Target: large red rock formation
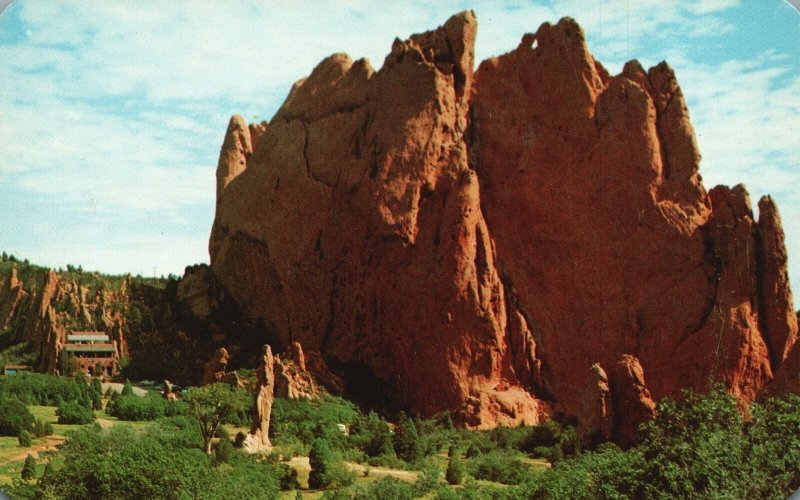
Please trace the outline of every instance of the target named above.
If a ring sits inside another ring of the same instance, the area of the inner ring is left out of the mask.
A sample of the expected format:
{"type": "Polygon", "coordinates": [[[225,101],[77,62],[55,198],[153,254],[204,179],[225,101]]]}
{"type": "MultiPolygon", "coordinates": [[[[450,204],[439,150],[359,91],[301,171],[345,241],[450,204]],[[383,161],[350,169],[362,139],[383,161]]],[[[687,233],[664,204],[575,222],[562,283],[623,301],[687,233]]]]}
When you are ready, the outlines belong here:
{"type": "Polygon", "coordinates": [[[474,14],[466,11],[438,29],[395,42],[380,71],[339,53],[321,62],[307,79],[298,81],[271,122],[248,126],[240,116],[232,118],[223,144],[218,171],[217,212],[209,245],[213,275],[249,316],[269,326],[284,347],[297,340],[321,354],[344,374],[367,373],[392,390],[398,403],[423,416],[450,409],[472,426],[534,422],[550,407],[574,414],[608,435],[621,427],[610,420],[652,414],[652,400],[720,380],[745,402],[756,397],[797,341],[779,216],[770,198],[762,199],[761,220],[755,222],[745,188],[717,187],[707,195],[698,172],[700,157],[683,95],[671,69],[664,63],[646,71],[633,60],[614,78],[589,54],[581,28],[569,18],[524,36],[515,51],[483,62],[473,75],[474,14]]]}

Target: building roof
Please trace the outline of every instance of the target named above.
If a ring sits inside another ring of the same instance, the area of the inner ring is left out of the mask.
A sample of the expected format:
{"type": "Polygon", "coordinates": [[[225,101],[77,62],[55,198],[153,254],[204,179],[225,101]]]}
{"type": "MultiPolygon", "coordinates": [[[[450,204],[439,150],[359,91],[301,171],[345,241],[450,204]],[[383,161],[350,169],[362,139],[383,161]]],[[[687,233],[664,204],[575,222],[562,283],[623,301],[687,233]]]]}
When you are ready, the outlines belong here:
{"type": "Polygon", "coordinates": [[[103,352],[116,353],[116,347],[112,344],[65,344],[63,348],[65,351],[70,352],[76,353],[83,352],[103,352]]]}

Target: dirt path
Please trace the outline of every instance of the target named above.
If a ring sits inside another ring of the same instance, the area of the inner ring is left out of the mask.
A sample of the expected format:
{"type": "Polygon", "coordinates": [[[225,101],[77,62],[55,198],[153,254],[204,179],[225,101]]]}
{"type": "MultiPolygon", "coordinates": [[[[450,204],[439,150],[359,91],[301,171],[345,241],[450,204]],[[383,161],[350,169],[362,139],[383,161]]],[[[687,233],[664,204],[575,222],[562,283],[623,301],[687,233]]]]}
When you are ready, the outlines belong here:
{"type": "Polygon", "coordinates": [[[51,436],[47,436],[45,442],[36,444],[28,448],[22,449],[18,452],[7,456],[0,459],[0,465],[3,465],[14,462],[22,461],[26,458],[28,454],[36,455],[41,452],[52,451],[65,441],[66,437],[58,435],[53,435],[51,436]]]}
{"type": "MultiPolygon", "coordinates": [[[[418,472],[412,471],[393,469],[381,467],[374,467],[355,463],[347,462],[346,464],[349,469],[363,475],[364,471],[368,469],[370,477],[381,478],[390,476],[396,479],[408,482],[413,482],[417,480],[418,476],[418,472]]],[[[308,457],[294,457],[286,463],[298,471],[299,477],[307,477],[311,469],[308,457]]]]}

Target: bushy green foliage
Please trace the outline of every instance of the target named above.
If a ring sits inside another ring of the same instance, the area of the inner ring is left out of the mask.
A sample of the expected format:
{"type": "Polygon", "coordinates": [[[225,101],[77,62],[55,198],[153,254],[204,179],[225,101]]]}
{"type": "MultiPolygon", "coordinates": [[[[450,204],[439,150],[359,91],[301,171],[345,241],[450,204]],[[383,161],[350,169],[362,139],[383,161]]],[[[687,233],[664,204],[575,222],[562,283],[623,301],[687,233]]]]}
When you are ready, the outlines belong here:
{"type": "Polygon", "coordinates": [[[94,415],[92,411],[85,406],[80,404],[76,401],[69,401],[57,408],[56,414],[58,417],[58,423],[63,424],[88,424],[94,421],[94,415]]]}
{"type": "Polygon", "coordinates": [[[308,481],[309,487],[313,489],[339,488],[348,486],[354,482],[355,478],[355,473],[347,469],[344,463],[341,459],[331,448],[326,440],[318,438],[312,444],[309,454],[309,460],[311,468],[308,481]]]}
{"type": "Polygon", "coordinates": [[[508,491],[508,498],[676,498],[784,498],[800,485],[797,463],[800,457],[800,397],[794,396],[751,406],[752,423],[746,423],[740,413],[735,399],[722,390],[716,389],[705,395],[686,392],[681,400],[664,399],[658,403],[658,417],[642,425],[640,444],[626,451],[621,450],[612,444],[604,444],[596,450],[558,463],[553,469],[539,474],[532,474],[524,484],[508,491]]]}
{"type": "Polygon", "coordinates": [[[0,435],[9,436],[16,436],[23,430],[27,431],[31,429],[34,421],[34,417],[23,403],[13,397],[0,397],[0,435]]]}
{"type": "Polygon", "coordinates": [[[58,358],[58,369],[60,374],[65,377],[73,377],[78,371],[78,362],[76,356],[72,353],[65,350],[60,350],[58,358]]]}
{"type": "Polygon", "coordinates": [[[229,415],[238,411],[242,402],[235,389],[226,384],[218,383],[200,387],[196,387],[189,390],[184,399],[190,413],[197,421],[204,444],[204,449],[207,454],[211,454],[211,441],[216,434],[219,427],[229,415]]]}
{"type": "Polygon", "coordinates": [[[359,414],[357,409],[352,403],[341,398],[330,396],[324,396],[315,401],[302,400],[276,399],[273,404],[271,418],[270,436],[275,443],[279,445],[297,440],[309,446],[316,438],[324,438],[333,449],[342,450],[346,448],[348,439],[339,429],[338,424],[350,425],[356,420],[359,414]]]}
{"type": "Polygon", "coordinates": [[[235,451],[233,445],[229,439],[225,438],[221,438],[214,449],[215,462],[218,464],[224,463],[228,463],[231,459],[232,456],[235,451]]]}
{"type": "Polygon", "coordinates": [[[23,467],[21,471],[21,475],[22,479],[26,480],[33,479],[35,475],[36,462],[34,458],[31,454],[28,454],[24,462],[23,467]]]}
{"type": "Polygon", "coordinates": [[[481,454],[467,461],[467,470],[474,478],[492,481],[507,484],[518,484],[525,480],[531,472],[530,467],[525,464],[513,453],[501,450],[497,450],[481,454]]]}
{"type": "Polygon", "coordinates": [[[783,498],[790,492],[800,488],[800,413],[800,396],[792,394],[782,399],[770,399],[762,405],[753,405],[751,409],[752,423],[747,429],[749,444],[747,455],[749,459],[748,475],[751,479],[747,496],[751,498],[783,498]]]}
{"type": "Polygon", "coordinates": [[[52,426],[49,422],[45,422],[40,419],[35,419],[32,427],[33,437],[39,438],[47,436],[52,434],[53,430],[52,426]]]}
{"type": "Polygon", "coordinates": [[[181,402],[170,402],[153,393],[150,393],[144,397],[136,396],[121,396],[112,399],[113,404],[108,404],[106,408],[106,413],[121,420],[132,421],[150,421],[165,416],[172,416],[187,412],[187,408],[186,404],[181,402]]]}
{"type": "Polygon", "coordinates": [[[445,475],[445,478],[448,483],[452,485],[457,485],[462,483],[464,474],[464,466],[459,457],[459,453],[456,445],[451,445],[448,452],[448,463],[445,475]]]}
{"type": "Polygon", "coordinates": [[[308,481],[309,487],[313,489],[325,488],[330,482],[328,476],[329,471],[332,467],[335,459],[333,453],[327,441],[320,439],[316,439],[313,443],[309,455],[309,461],[311,469],[308,481]]]}
{"type": "Polygon", "coordinates": [[[400,412],[393,439],[394,450],[398,457],[407,462],[413,462],[420,458],[420,451],[419,436],[414,423],[404,412],[400,412]]]}
{"type": "Polygon", "coordinates": [[[123,386],[121,393],[122,396],[134,396],[133,387],[129,379],[126,379],[126,380],[123,386]]]}
{"type": "Polygon", "coordinates": [[[80,390],[73,379],[29,372],[24,372],[10,376],[0,377],[0,397],[14,397],[26,405],[42,405],[57,406],[59,402],[80,398],[80,390]]]}
{"type": "Polygon", "coordinates": [[[48,461],[45,465],[42,475],[39,479],[39,485],[43,487],[50,486],[54,479],[55,474],[53,466],[51,461],[48,461]]]}
{"type": "Polygon", "coordinates": [[[30,447],[32,444],[32,437],[29,432],[25,430],[21,430],[18,435],[18,443],[20,447],[30,447]]]}
{"type": "Polygon", "coordinates": [[[352,422],[349,439],[350,444],[361,450],[369,457],[394,457],[394,450],[392,436],[388,423],[374,412],[370,411],[367,415],[361,415],[352,422]]]}
{"type": "Polygon", "coordinates": [[[82,428],[74,433],[63,446],[64,465],[59,469],[50,468],[50,479],[39,481],[34,491],[16,487],[10,493],[15,498],[50,498],[81,499],[86,498],[131,499],[154,498],[165,499],[204,498],[212,499],[239,498],[276,498],[278,494],[277,472],[273,464],[236,452],[231,454],[227,465],[215,468],[213,462],[196,444],[197,430],[192,428],[193,442],[187,442],[179,417],[157,421],[140,434],[125,426],[116,426],[105,430],[90,426],[82,428]]]}
{"type": "Polygon", "coordinates": [[[388,476],[374,482],[364,489],[355,490],[352,498],[355,500],[381,500],[385,499],[402,500],[411,500],[420,496],[415,486],[406,482],[388,476]]]}

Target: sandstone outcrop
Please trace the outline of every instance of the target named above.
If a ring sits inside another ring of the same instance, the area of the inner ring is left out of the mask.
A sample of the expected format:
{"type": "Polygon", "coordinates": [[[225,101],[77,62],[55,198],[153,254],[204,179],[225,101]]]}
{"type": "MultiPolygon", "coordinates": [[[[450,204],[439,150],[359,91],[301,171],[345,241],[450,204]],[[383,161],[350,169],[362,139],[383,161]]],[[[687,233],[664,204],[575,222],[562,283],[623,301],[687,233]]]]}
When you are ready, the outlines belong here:
{"type": "Polygon", "coordinates": [[[205,385],[223,382],[226,375],[226,370],[229,360],[229,355],[227,350],[223,347],[216,350],[212,355],[210,360],[204,365],[203,376],[203,384],[205,385]]]}
{"type": "Polygon", "coordinates": [[[29,342],[37,358],[35,369],[49,373],[55,373],[58,366],[58,354],[69,330],[86,330],[107,332],[110,338],[118,346],[120,354],[125,354],[127,349],[125,332],[129,299],[130,278],[126,277],[114,284],[98,275],[83,274],[77,279],[74,274],[61,274],[53,270],[38,268],[20,263],[23,268],[24,282],[17,267],[12,267],[0,287],[0,331],[4,331],[11,335],[10,343],[29,342]]]}
{"type": "Polygon", "coordinates": [[[293,342],[285,352],[275,357],[274,368],[274,376],[275,380],[274,393],[276,397],[288,399],[317,399],[320,393],[314,378],[307,368],[302,347],[299,342],[293,342]]]}
{"type": "Polygon", "coordinates": [[[621,445],[626,446],[634,444],[639,425],[655,416],[656,406],[646,385],[643,370],[639,361],[633,356],[626,354],[610,368],[611,392],[611,398],[614,414],[614,427],[610,438],[621,445]]]}
{"type": "Polygon", "coordinates": [[[268,451],[272,446],[270,442],[268,433],[270,424],[271,410],[274,398],[275,381],[274,372],[274,366],[275,362],[269,345],[265,345],[263,349],[260,363],[257,373],[258,381],[254,391],[254,403],[251,428],[243,443],[244,450],[250,453],[268,451]]]}
{"type": "Polygon", "coordinates": [[[699,175],[700,156],[681,89],[666,62],[646,71],[634,60],[618,76],[612,76],[590,55],[581,28],[569,17],[525,36],[515,51],[483,62],[473,74],[473,47],[477,24],[473,14],[465,11],[433,31],[395,41],[380,71],[374,71],[368,62],[337,53],[321,62],[306,79],[298,81],[271,122],[248,126],[240,116],[232,118],[222,146],[217,173],[217,211],[209,243],[212,276],[250,318],[269,326],[280,348],[298,341],[333,366],[350,390],[364,377],[376,380],[399,405],[423,416],[450,410],[466,425],[477,427],[539,421],[551,408],[578,416],[583,426],[627,442],[637,422],[653,413],[653,400],[720,381],[745,403],[755,398],[776,373],[788,380],[798,377],[797,328],[786,270],[786,255],[779,215],[770,197],[763,199],[760,220],[755,222],[745,188],[720,186],[707,193],[699,175]]]}

